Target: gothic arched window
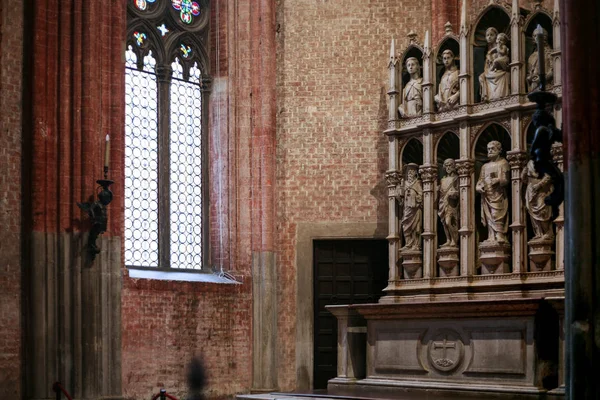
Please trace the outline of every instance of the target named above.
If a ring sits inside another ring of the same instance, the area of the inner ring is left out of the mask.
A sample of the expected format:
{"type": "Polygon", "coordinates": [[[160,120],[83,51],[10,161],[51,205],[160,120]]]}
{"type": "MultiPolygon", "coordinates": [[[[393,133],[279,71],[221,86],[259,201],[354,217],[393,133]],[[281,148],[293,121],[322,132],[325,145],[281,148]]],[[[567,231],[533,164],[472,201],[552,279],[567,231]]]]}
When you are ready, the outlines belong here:
{"type": "Polygon", "coordinates": [[[201,270],[204,265],[207,243],[206,227],[207,195],[205,180],[207,167],[206,134],[208,86],[208,60],[205,46],[208,33],[208,0],[128,0],[128,26],[125,58],[126,62],[125,201],[125,263],[128,267],[160,269],[182,269],[201,270]]]}

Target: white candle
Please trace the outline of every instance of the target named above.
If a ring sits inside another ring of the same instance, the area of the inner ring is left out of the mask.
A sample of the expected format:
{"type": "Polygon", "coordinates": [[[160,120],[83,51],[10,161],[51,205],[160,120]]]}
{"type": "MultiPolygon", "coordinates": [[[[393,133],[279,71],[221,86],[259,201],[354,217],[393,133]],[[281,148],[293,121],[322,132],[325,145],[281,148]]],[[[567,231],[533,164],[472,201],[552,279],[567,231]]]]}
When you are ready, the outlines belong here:
{"type": "Polygon", "coordinates": [[[106,135],[105,150],[105,161],[104,165],[105,169],[108,169],[109,165],[110,155],[110,138],[108,134],[106,135]]]}

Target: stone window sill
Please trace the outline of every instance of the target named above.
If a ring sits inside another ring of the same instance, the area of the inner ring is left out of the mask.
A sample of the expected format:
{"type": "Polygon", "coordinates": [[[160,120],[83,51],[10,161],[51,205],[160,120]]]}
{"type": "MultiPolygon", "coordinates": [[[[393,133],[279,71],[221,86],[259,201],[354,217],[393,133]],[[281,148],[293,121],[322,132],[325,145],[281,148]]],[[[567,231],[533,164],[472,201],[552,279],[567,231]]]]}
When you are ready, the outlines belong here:
{"type": "Polygon", "coordinates": [[[232,278],[227,276],[227,274],[217,273],[193,272],[170,271],[154,270],[128,268],[130,278],[139,279],[146,279],[172,281],[197,282],[224,284],[241,284],[241,283],[232,278]]]}

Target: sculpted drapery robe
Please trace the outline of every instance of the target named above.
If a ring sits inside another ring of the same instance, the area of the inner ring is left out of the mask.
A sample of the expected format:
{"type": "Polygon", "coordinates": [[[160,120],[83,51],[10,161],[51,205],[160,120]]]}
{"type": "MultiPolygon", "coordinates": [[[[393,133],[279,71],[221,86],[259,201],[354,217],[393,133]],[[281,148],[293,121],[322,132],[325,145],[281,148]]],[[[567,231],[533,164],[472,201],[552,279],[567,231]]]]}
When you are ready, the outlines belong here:
{"type": "Polygon", "coordinates": [[[546,175],[540,178],[534,167],[534,162],[530,160],[521,175],[523,183],[527,184],[525,196],[526,206],[530,216],[534,232],[535,238],[540,238],[545,236],[550,239],[553,235],[550,223],[552,214],[552,210],[551,206],[545,204],[544,198],[552,193],[553,189],[550,176],[546,175]],[[537,193],[533,188],[537,185],[538,187],[537,193]]]}
{"type": "Polygon", "coordinates": [[[459,89],[459,70],[454,66],[444,72],[439,84],[438,94],[435,96],[435,100],[438,105],[439,111],[445,111],[450,109],[457,105],[460,94],[459,89]],[[451,99],[452,105],[448,105],[451,99]]]}
{"type": "Polygon", "coordinates": [[[459,194],[458,189],[458,176],[454,175],[447,175],[440,181],[439,193],[438,214],[443,225],[446,235],[446,241],[455,244],[458,242],[458,199],[459,194]]]}
{"type": "MultiPolygon", "coordinates": [[[[506,186],[499,185],[493,186],[488,183],[490,179],[505,178],[508,183],[510,167],[505,158],[500,158],[496,161],[491,161],[483,165],[481,171],[477,185],[478,189],[483,187],[484,191],[481,196],[481,223],[496,233],[507,233],[508,229],[508,200],[506,190],[506,186]]],[[[488,237],[489,241],[495,238],[488,237]]]]}
{"type": "Polygon", "coordinates": [[[409,248],[420,249],[420,236],[422,229],[422,217],[423,195],[423,190],[421,182],[418,178],[411,182],[406,181],[404,189],[403,203],[403,217],[401,222],[406,248],[411,247],[409,248]]]}
{"type": "MultiPolygon", "coordinates": [[[[528,60],[528,67],[527,80],[529,91],[532,91],[538,89],[539,83],[539,57],[537,49],[530,56],[528,60]]],[[[544,47],[545,69],[546,77],[546,81],[549,85],[553,83],[553,65],[552,48],[546,43],[544,47]]]]}
{"type": "Polygon", "coordinates": [[[401,117],[409,117],[418,116],[422,115],[422,108],[423,104],[422,93],[422,77],[417,79],[411,79],[403,90],[403,102],[399,110],[401,117]]]}

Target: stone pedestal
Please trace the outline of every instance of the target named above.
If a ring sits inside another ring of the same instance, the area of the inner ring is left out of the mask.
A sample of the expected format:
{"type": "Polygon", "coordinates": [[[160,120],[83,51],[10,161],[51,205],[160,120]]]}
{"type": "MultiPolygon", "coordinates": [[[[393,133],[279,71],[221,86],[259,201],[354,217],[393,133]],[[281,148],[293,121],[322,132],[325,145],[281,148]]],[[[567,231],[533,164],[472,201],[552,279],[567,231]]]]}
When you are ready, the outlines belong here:
{"type": "Polygon", "coordinates": [[[396,304],[373,304],[326,307],[340,320],[339,348],[343,356],[338,355],[342,367],[338,366],[338,376],[328,382],[328,395],[346,395],[354,397],[417,398],[527,398],[536,399],[543,398],[551,387],[543,387],[542,382],[558,383],[557,370],[543,368],[546,354],[558,352],[558,326],[541,323],[537,318],[543,310],[548,310],[549,306],[543,299],[529,299],[433,302],[396,304]],[[363,347],[352,347],[349,343],[348,331],[356,330],[361,322],[366,329],[366,358],[363,347]],[[366,360],[365,368],[353,364],[352,371],[365,372],[359,377],[348,373],[348,360],[366,360]],[[349,316],[353,311],[365,319],[349,324],[349,316]],[[406,391],[410,396],[399,396],[406,391]]]}
{"type": "Polygon", "coordinates": [[[440,267],[439,276],[442,277],[448,277],[459,276],[459,255],[460,249],[457,247],[452,247],[440,247],[437,252],[438,256],[438,263],[440,267]]]}
{"type": "Polygon", "coordinates": [[[508,262],[511,255],[511,248],[509,243],[500,243],[492,241],[485,241],[479,244],[480,255],[480,259],[482,266],[481,273],[482,275],[493,274],[501,274],[510,272],[510,265],[508,262]]]}
{"type": "Polygon", "coordinates": [[[402,262],[404,279],[417,279],[423,277],[423,271],[422,250],[417,250],[408,249],[401,251],[402,262]]]}
{"type": "Polygon", "coordinates": [[[552,247],[554,243],[554,239],[534,239],[528,242],[529,248],[529,254],[528,252],[530,263],[530,272],[545,271],[550,271],[552,268],[552,257],[554,254],[552,247]]]}

